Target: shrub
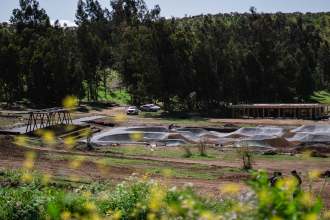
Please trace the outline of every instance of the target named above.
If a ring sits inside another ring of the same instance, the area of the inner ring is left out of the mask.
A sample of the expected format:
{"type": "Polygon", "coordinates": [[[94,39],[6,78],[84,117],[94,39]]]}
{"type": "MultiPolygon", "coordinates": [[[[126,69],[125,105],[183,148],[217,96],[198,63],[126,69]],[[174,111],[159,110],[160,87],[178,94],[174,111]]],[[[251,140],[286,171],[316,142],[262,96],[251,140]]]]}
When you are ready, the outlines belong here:
{"type": "Polygon", "coordinates": [[[242,141],[240,147],[236,147],[235,150],[235,151],[237,158],[241,160],[243,164],[243,168],[246,169],[252,169],[252,164],[256,163],[255,162],[254,155],[251,151],[255,149],[255,147],[249,147],[248,142],[244,141],[242,141]]]}
{"type": "Polygon", "coordinates": [[[192,155],[192,146],[190,145],[184,145],[180,148],[183,150],[184,154],[182,157],[186,158],[190,158],[192,155]]]}
{"type": "Polygon", "coordinates": [[[200,156],[206,156],[207,154],[207,143],[209,139],[204,137],[200,139],[197,143],[197,145],[196,145],[200,156]]]}

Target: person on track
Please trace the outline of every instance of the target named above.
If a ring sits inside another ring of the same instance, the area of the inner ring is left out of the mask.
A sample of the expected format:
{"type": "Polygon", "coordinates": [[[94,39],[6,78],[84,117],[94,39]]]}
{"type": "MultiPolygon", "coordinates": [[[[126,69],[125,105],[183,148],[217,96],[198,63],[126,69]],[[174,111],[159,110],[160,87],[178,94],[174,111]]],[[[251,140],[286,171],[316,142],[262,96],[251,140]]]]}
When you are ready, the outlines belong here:
{"type": "Polygon", "coordinates": [[[274,176],[269,178],[269,182],[272,186],[273,179],[277,177],[277,172],[274,172],[274,176]]]}
{"type": "Polygon", "coordinates": [[[282,187],[284,184],[284,180],[282,176],[282,172],[277,172],[277,174],[275,178],[274,177],[271,183],[271,186],[282,187]]]}
{"type": "Polygon", "coordinates": [[[291,171],[291,173],[293,176],[294,185],[294,189],[293,198],[295,198],[298,194],[301,189],[302,180],[301,179],[299,175],[298,175],[296,170],[292,170],[294,171],[291,171]]]}

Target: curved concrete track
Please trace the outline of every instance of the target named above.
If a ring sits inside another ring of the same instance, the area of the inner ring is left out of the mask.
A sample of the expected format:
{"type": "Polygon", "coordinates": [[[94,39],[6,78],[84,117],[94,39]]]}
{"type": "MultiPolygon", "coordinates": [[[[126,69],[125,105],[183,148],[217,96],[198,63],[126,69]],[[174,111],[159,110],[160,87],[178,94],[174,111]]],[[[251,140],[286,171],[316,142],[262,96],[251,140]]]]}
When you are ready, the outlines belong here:
{"type": "MultiPolygon", "coordinates": [[[[189,144],[186,140],[197,142],[205,135],[211,135],[214,137],[209,139],[210,141],[224,144],[227,143],[238,142],[234,145],[239,146],[245,141],[250,146],[254,146],[267,149],[276,149],[267,144],[267,140],[276,138],[277,136],[281,136],[288,132],[287,130],[282,128],[262,127],[245,127],[231,133],[222,133],[214,131],[210,131],[200,128],[186,128],[173,130],[169,133],[167,127],[132,127],[128,128],[124,127],[118,127],[120,128],[115,128],[101,134],[94,136],[91,141],[98,144],[117,143],[137,143],[144,144],[147,142],[161,142],[166,144],[166,146],[172,146],[176,145],[189,144]],[[169,138],[169,134],[181,134],[187,140],[169,138]],[[225,138],[229,135],[240,135],[248,137],[246,138],[225,138]]],[[[306,125],[293,130],[291,132],[296,132],[295,136],[291,138],[285,138],[289,141],[314,142],[330,142],[330,126],[320,125],[321,126],[316,126],[306,125]]]]}

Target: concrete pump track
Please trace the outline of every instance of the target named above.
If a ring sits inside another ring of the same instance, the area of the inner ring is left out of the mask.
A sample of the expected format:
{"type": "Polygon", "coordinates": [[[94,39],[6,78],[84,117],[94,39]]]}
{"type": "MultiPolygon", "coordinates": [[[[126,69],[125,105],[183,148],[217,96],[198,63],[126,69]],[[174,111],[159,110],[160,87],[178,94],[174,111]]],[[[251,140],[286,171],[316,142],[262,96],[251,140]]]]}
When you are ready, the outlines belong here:
{"type": "Polygon", "coordinates": [[[281,149],[293,149],[293,147],[307,143],[326,143],[330,142],[330,126],[326,125],[304,125],[296,129],[290,131],[291,134],[293,131],[293,137],[285,138],[285,134],[289,132],[288,130],[282,128],[264,127],[245,127],[230,133],[222,133],[214,131],[208,131],[201,128],[193,128],[169,129],[165,127],[120,127],[111,129],[93,137],[91,141],[93,144],[104,145],[115,143],[124,144],[154,144],[160,146],[173,146],[196,143],[205,137],[208,139],[208,143],[239,146],[246,144],[251,147],[256,147],[262,149],[268,149],[273,150],[278,149],[270,144],[275,142],[273,141],[281,141],[281,143],[285,143],[281,149]]]}

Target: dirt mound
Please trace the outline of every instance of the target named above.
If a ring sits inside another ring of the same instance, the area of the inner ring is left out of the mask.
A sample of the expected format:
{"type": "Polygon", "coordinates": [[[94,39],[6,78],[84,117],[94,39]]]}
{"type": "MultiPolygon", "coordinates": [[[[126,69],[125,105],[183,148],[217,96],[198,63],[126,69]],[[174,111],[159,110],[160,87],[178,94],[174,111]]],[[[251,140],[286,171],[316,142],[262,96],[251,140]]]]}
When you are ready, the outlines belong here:
{"type": "Polygon", "coordinates": [[[249,137],[244,135],[238,134],[231,134],[233,135],[229,135],[222,138],[247,138],[249,137]]]}
{"type": "Polygon", "coordinates": [[[326,158],[329,157],[325,155],[315,150],[314,149],[311,153],[311,157],[319,157],[326,158]]]}
{"type": "Polygon", "coordinates": [[[226,124],[221,127],[224,127],[226,128],[231,127],[238,127],[236,125],[232,124],[226,124]]]}
{"type": "Polygon", "coordinates": [[[294,141],[290,142],[285,139],[281,137],[278,138],[266,139],[267,144],[271,146],[272,147],[280,149],[293,147],[299,144],[301,142],[294,141]]]}
{"type": "Polygon", "coordinates": [[[212,139],[219,139],[219,137],[218,136],[210,135],[204,135],[201,137],[212,139]]]}
{"type": "Polygon", "coordinates": [[[276,151],[270,150],[269,151],[263,152],[262,155],[275,155],[278,153],[276,151]]]}
{"type": "Polygon", "coordinates": [[[25,157],[25,150],[14,143],[13,144],[14,139],[12,136],[6,135],[0,135],[0,158],[5,159],[11,158],[13,157],[18,158],[16,157],[23,158],[25,157]]]}
{"type": "Polygon", "coordinates": [[[291,138],[297,133],[293,132],[288,132],[286,133],[280,137],[284,138],[291,138]]]}
{"type": "Polygon", "coordinates": [[[169,134],[168,139],[181,139],[186,141],[191,144],[195,144],[195,142],[190,140],[186,138],[180,134],[178,134],[172,133],[174,134],[169,134]]]}
{"type": "Polygon", "coordinates": [[[300,147],[293,149],[296,151],[302,153],[302,152],[311,151],[316,151],[320,153],[330,153],[330,147],[313,146],[312,146],[303,146],[305,147],[300,147]]]}

